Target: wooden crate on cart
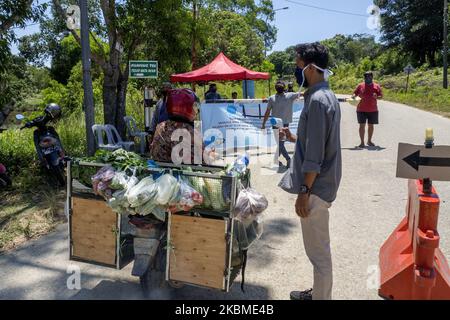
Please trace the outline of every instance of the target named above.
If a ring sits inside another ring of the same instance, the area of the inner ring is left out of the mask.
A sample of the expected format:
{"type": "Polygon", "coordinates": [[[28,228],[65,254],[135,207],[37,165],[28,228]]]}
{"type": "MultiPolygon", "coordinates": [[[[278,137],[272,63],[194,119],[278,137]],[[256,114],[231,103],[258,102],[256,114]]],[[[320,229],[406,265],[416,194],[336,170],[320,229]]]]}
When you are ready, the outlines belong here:
{"type": "MultiPolygon", "coordinates": [[[[242,266],[242,258],[238,243],[234,233],[235,220],[232,213],[238,192],[240,182],[236,177],[225,176],[218,173],[211,175],[206,175],[194,172],[195,173],[182,173],[188,177],[194,176],[217,181],[210,185],[216,185],[220,181],[219,194],[227,194],[230,202],[221,210],[193,208],[191,213],[179,214],[169,214],[167,264],[166,276],[167,280],[203,287],[221,290],[225,292],[229,291],[242,266]]],[[[246,187],[250,180],[243,183],[246,187]]]]}
{"type": "MultiPolygon", "coordinates": [[[[126,232],[127,226],[127,218],[120,215],[113,211],[107,204],[103,198],[95,195],[90,187],[83,184],[78,180],[77,170],[73,170],[73,164],[69,162],[68,169],[68,192],[67,201],[69,212],[69,244],[70,260],[78,261],[106,266],[119,269],[123,267],[133,259],[132,237],[126,232]]],[[[93,171],[97,170],[101,167],[94,167],[93,171]]]]}
{"type": "Polygon", "coordinates": [[[173,214],[170,218],[169,224],[168,253],[168,279],[174,281],[228,291],[230,260],[230,244],[228,239],[230,219],[212,219],[180,215],[173,214]]]}

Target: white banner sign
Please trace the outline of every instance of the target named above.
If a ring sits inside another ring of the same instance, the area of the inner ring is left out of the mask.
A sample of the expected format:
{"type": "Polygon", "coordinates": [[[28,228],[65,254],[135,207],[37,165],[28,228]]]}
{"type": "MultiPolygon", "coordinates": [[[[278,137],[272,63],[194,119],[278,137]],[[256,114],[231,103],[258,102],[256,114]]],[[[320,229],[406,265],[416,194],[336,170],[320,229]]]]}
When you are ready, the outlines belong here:
{"type": "MultiPolygon", "coordinates": [[[[214,143],[217,148],[224,148],[228,149],[237,148],[253,148],[257,147],[262,148],[268,148],[276,146],[272,126],[269,120],[266,126],[267,130],[261,130],[263,120],[267,107],[267,103],[260,100],[236,100],[238,101],[227,103],[202,103],[201,108],[202,131],[204,135],[204,139],[207,144],[214,143]]],[[[303,105],[303,100],[299,100],[294,103],[293,109],[294,109],[293,121],[290,125],[290,130],[296,134],[303,105]]]]}

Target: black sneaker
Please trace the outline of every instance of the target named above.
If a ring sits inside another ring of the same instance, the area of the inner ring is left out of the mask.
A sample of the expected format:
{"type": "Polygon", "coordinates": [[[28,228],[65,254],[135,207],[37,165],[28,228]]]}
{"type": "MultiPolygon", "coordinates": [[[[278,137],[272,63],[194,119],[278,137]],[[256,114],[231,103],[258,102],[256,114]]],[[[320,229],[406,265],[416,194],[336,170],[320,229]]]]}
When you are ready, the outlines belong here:
{"type": "Polygon", "coordinates": [[[290,294],[290,299],[293,300],[302,300],[300,301],[312,300],[312,295],[313,289],[308,289],[310,290],[302,291],[292,291],[290,294]]]}

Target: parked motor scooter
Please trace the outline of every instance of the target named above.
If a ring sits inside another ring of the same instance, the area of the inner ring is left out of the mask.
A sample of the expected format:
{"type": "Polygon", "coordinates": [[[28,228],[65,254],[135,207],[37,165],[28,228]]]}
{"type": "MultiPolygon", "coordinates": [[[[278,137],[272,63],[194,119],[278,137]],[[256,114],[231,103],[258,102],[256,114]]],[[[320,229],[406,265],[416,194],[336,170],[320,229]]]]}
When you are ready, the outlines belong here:
{"type": "MultiPolygon", "coordinates": [[[[51,103],[44,109],[44,115],[36,118],[26,123],[20,130],[36,127],[34,134],[34,143],[39,160],[42,165],[47,171],[56,181],[58,185],[62,187],[65,186],[65,177],[64,168],[65,154],[58,134],[52,126],[47,125],[50,121],[54,121],[61,117],[61,108],[57,104],[51,103]]],[[[25,117],[20,114],[16,116],[17,120],[22,121],[25,117]]]]}
{"type": "MultiPolygon", "coordinates": [[[[8,174],[7,175],[7,170],[5,166],[1,163],[0,164],[0,189],[11,185],[12,183],[12,182],[8,174]]],[[[6,129],[0,129],[0,133],[5,130],[6,129]]]]}
{"type": "Polygon", "coordinates": [[[148,216],[144,217],[138,216],[130,216],[130,223],[136,227],[136,233],[133,240],[134,254],[134,263],[131,275],[139,277],[141,286],[143,291],[144,297],[150,299],[170,299],[174,293],[174,290],[182,286],[174,281],[166,281],[165,276],[166,270],[167,224],[153,219],[148,216]]]}

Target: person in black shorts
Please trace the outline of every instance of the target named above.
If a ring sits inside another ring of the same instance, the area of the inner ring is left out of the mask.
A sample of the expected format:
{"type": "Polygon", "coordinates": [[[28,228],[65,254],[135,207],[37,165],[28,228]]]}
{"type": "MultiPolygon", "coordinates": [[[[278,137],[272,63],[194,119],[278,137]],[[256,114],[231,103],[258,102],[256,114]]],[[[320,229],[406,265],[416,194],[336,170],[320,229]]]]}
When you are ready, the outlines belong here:
{"type": "Polygon", "coordinates": [[[361,100],[357,108],[357,115],[358,123],[360,124],[359,133],[361,141],[359,148],[365,148],[365,129],[367,123],[368,125],[368,141],[367,145],[371,147],[375,146],[372,140],[375,125],[379,124],[379,114],[377,100],[382,98],[382,91],[380,85],[373,82],[373,72],[366,72],[364,75],[365,81],[357,86],[352,97],[353,99],[357,96],[361,98],[361,100]]]}

